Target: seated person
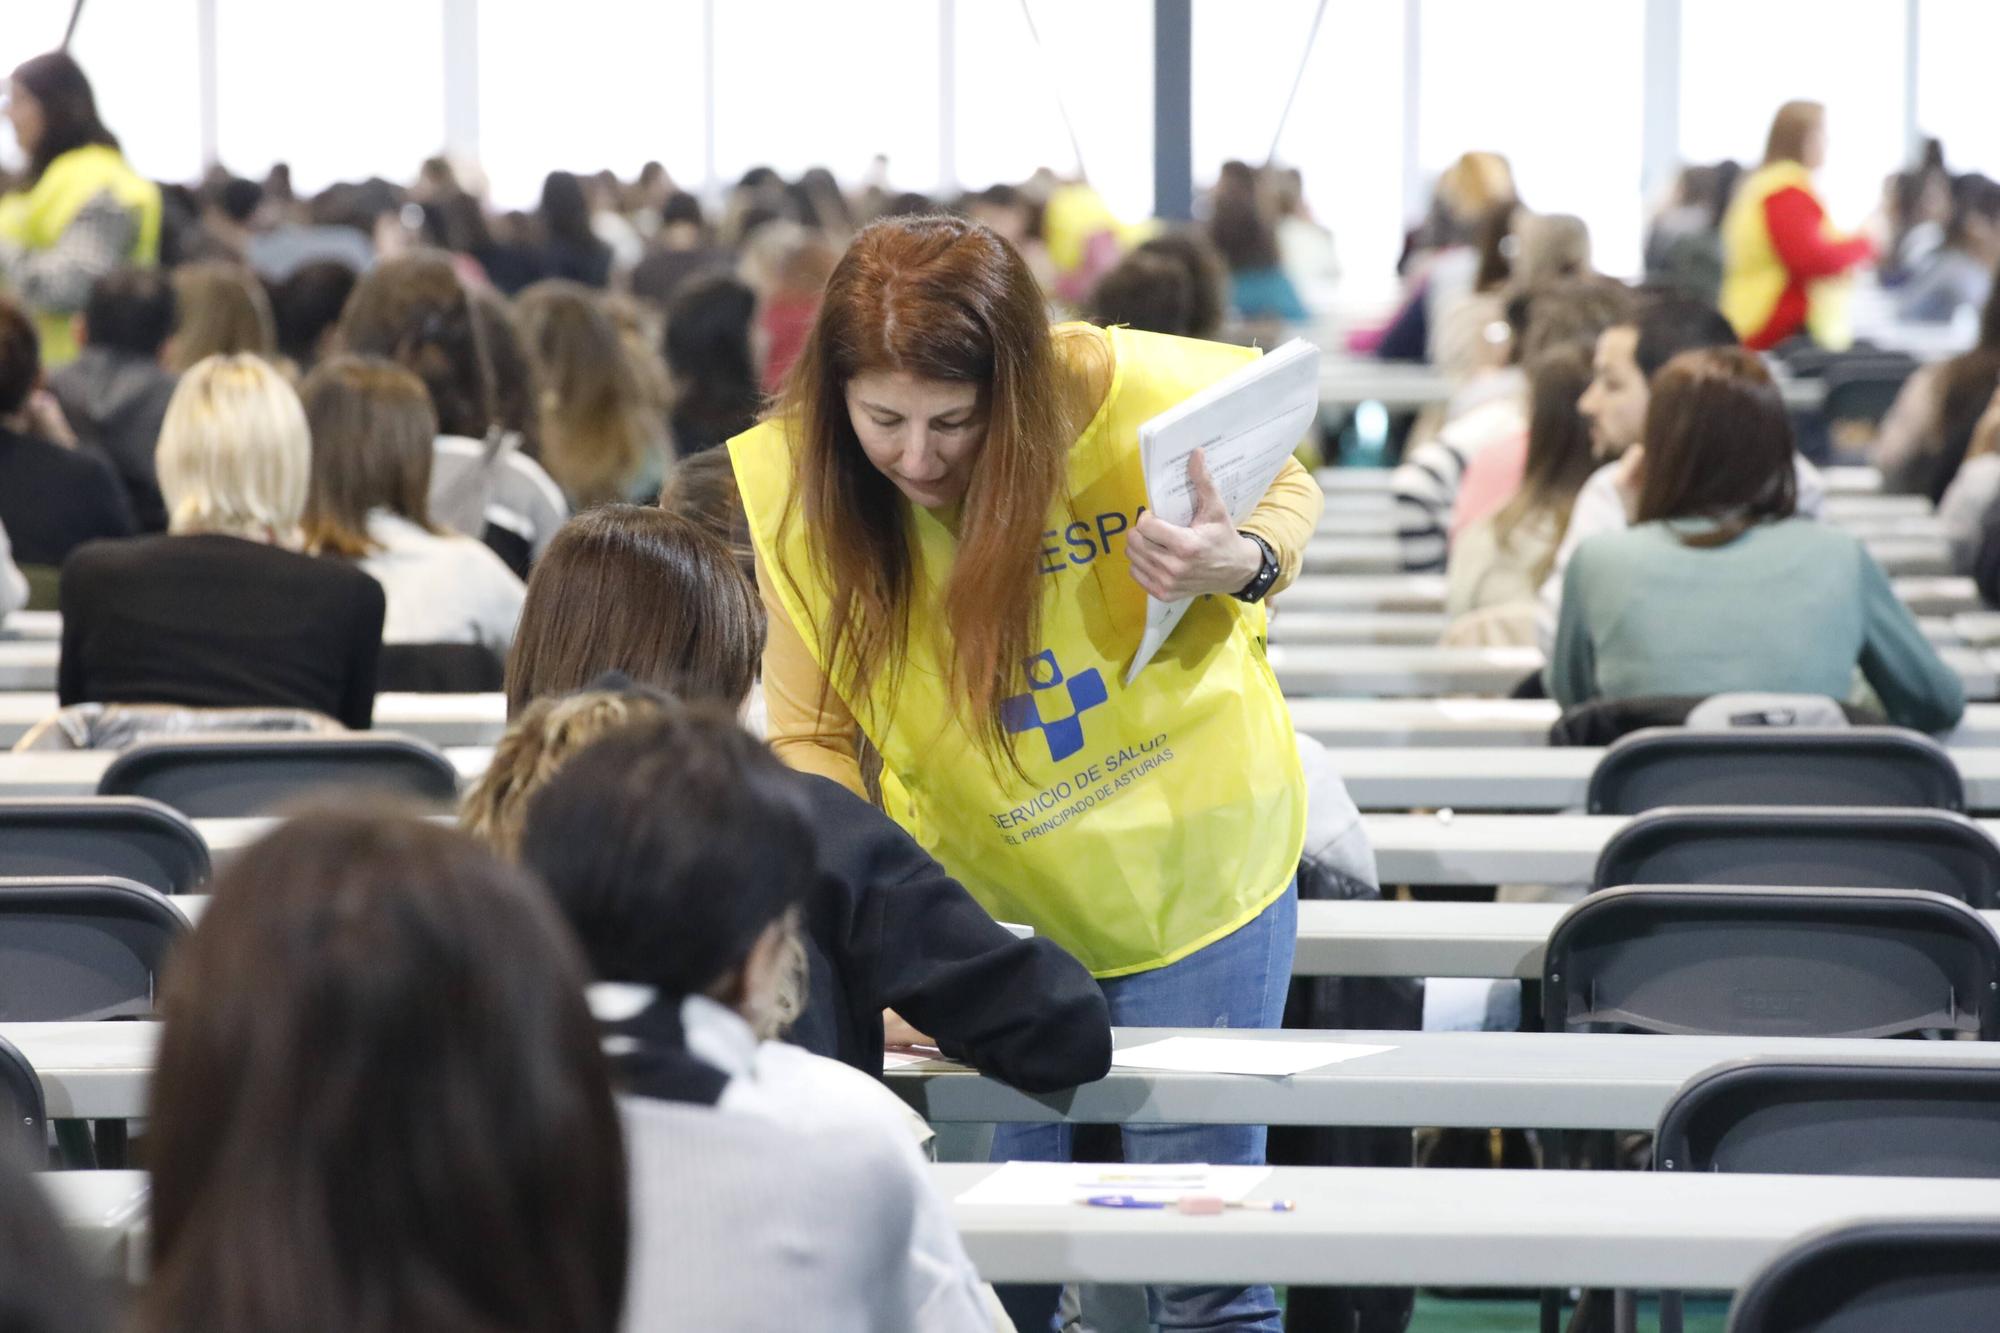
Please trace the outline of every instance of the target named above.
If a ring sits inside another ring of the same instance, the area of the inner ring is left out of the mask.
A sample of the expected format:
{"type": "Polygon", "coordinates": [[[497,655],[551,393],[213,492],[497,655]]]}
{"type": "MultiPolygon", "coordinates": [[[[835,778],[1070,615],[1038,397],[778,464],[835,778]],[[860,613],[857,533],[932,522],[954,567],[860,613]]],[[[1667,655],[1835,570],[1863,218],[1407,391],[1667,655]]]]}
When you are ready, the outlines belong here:
{"type": "Polygon", "coordinates": [[[628,1245],[628,1175],[607,1063],[584,994],[586,974],[574,942],[540,887],[457,832],[416,819],[348,812],[301,815],[242,852],[220,876],[201,929],[176,948],[160,989],[164,1025],[150,1097],[151,1273],[131,1327],[144,1333],[269,1333],[273,1330],[506,1330],[510,1333],[613,1333],[620,1325],[628,1245]]]}
{"type": "Polygon", "coordinates": [[[271,365],[252,355],[210,357],[183,376],[165,419],[158,455],[159,478],[170,513],[168,534],[86,544],[63,567],[59,596],[63,618],[58,690],[62,705],[88,702],[181,704],[198,707],[273,706],[316,710],[357,729],[371,724],[384,612],[383,587],[358,569],[298,552],[310,470],[309,427],[296,394],[271,365]]]}
{"type": "Polygon", "coordinates": [[[301,389],[312,440],[312,478],[303,522],[308,550],[350,561],[382,584],[387,604],[382,640],[387,644],[477,643],[504,657],[513,637],[524,596],[523,583],[490,548],[470,537],[438,530],[430,523],[428,498],[437,420],[421,380],[381,358],[337,356],[311,372],[301,389]]]}
{"type": "Polygon", "coordinates": [[[872,1077],[770,1038],[798,997],[797,922],[816,886],[815,824],[794,777],[723,709],[669,705],[661,718],[608,735],[574,758],[531,802],[521,850],[577,933],[596,979],[633,989],[625,1020],[617,1027],[633,1168],[635,1230],[628,1319],[633,1329],[991,1330],[979,1282],[907,1129],[902,1104],[872,1077]],[[708,1206],[750,1195],[759,1202],[727,1226],[710,1218],[708,1206]],[[772,1129],[796,1150],[775,1155],[760,1133],[772,1129]]]}
{"type": "MultiPolygon", "coordinates": [[[[1740,346],[1734,327],[1713,305],[1685,296],[1670,295],[1650,298],[1631,320],[1606,329],[1596,340],[1592,380],[1578,406],[1589,423],[1595,450],[1602,463],[1578,491],[1555,560],[1541,586],[1535,640],[1546,655],[1553,647],[1563,592],[1563,576],[1572,553],[1588,538],[1628,527],[1639,457],[1635,450],[1647,418],[1651,381],[1670,360],[1689,349],[1740,346]]],[[[1818,471],[1802,456],[1794,454],[1797,514],[1816,519],[1823,503],[1824,489],[1818,471]]]]}
{"type": "Polygon", "coordinates": [[[1865,547],[1849,533],[1796,515],[1797,478],[1791,426],[1779,391],[1758,356],[1741,348],[1713,348],[1683,354],[1668,363],[1651,386],[1632,528],[1593,537],[1580,545],[1566,572],[1561,619],[1549,672],[1550,694],[1566,708],[1597,699],[1755,691],[1847,697],[1858,666],[1894,724],[1938,732],[1958,723],[1965,699],[1959,677],[1939,659],[1865,547]]]}
{"type": "Polygon", "coordinates": [[[75,547],[98,538],[129,536],[135,529],[126,493],[111,465],[97,454],[70,447],[75,441],[54,399],[45,391],[38,337],[34,323],[18,305],[0,295],[0,522],[7,526],[15,561],[24,566],[59,567],[75,547]]]}
{"type": "Polygon", "coordinates": [[[1590,361],[1584,349],[1569,344],[1540,354],[1529,365],[1530,402],[1525,473],[1518,491],[1495,513],[1472,522],[1453,542],[1448,562],[1445,612],[1456,624],[1480,612],[1499,640],[1487,634],[1480,641],[1532,644],[1536,593],[1553,560],[1577,493],[1595,467],[1589,430],[1576,405],[1590,378],[1590,361]]]}
{"type": "Polygon", "coordinates": [[[139,532],[165,531],[165,506],[159,490],[154,461],[160,428],[177,380],[164,364],[166,345],[179,316],[173,285],[159,269],[129,267],[118,269],[95,282],[76,331],[82,350],[74,361],[50,373],[49,386],[82,447],[109,460],[124,485],[139,532]]]}
{"type": "Polygon", "coordinates": [[[1982,175],[1969,174],[1954,181],[1951,214],[1940,246],[1924,259],[1907,283],[1896,294],[1897,318],[1916,323],[1950,323],[1962,309],[1980,311],[1991,295],[1994,266],[2000,263],[2000,184],[1982,175]]]}
{"type": "MultiPolygon", "coordinates": [[[[1015,939],[887,815],[831,780],[799,774],[796,780],[816,834],[819,885],[805,916],[811,999],[789,1033],[795,1043],[879,1075],[887,1008],[915,1027],[897,1027],[903,1040],[923,1037],[996,1078],[1033,1091],[1070,1087],[1102,1077],[1110,1059],[1108,1013],[1100,991],[1079,963],[1050,939],[1015,939]]],[[[660,512],[611,505],[566,524],[533,577],[507,684],[523,693],[512,723],[461,810],[465,826],[503,851],[513,852],[529,800],[574,753],[613,725],[659,711],[658,699],[634,692],[559,693],[573,677],[590,683],[615,670],[641,688],[739,709],[755,670],[762,640],[753,593],[725,551],[683,522],[660,512]],[[645,613],[596,616],[595,607],[621,604],[645,613]]]]}
{"type": "Polygon", "coordinates": [[[345,307],[335,338],[342,351],[389,358],[420,376],[430,395],[439,422],[429,504],[434,521],[491,545],[517,573],[525,574],[569,513],[566,499],[545,470],[523,452],[521,438],[498,428],[499,403],[490,362],[483,349],[470,299],[450,259],[440,252],[422,251],[383,261],[365,273],[345,307]]]}
{"type": "Polygon", "coordinates": [[[26,580],[12,559],[11,543],[6,534],[4,524],[0,524],[0,621],[4,621],[7,615],[26,606],[29,598],[29,588],[26,580]]]}

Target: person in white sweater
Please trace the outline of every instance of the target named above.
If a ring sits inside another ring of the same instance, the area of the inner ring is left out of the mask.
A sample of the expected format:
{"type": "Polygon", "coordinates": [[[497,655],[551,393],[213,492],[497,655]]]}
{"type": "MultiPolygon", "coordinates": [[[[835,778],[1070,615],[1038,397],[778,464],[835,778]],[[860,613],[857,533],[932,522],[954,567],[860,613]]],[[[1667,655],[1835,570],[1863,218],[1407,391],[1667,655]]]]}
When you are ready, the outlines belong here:
{"type": "Polygon", "coordinates": [[[942,1199],[931,1187],[899,1100],[862,1071],[771,1039],[803,1004],[805,981],[797,918],[815,883],[815,847],[809,811],[795,777],[722,706],[670,704],[662,716],[609,734],[569,760],[530,803],[519,850],[524,866],[538,874],[577,933],[593,971],[624,1002],[607,1044],[622,1074],[635,1225],[625,1326],[633,1330],[823,1330],[827,1333],[991,1331],[996,1322],[942,1199]]]}
{"type": "Polygon", "coordinates": [[[423,383],[409,372],[381,358],[340,356],[323,363],[305,381],[302,394],[312,437],[312,477],[305,519],[307,541],[315,553],[351,560],[382,584],[387,605],[382,641],[388,644],[478,643],[504,658],[514,636],[526,592],[521,581],[485,543],[432,526],[428,506],[436,419],[423,383]]]}
{"type": "Polygon", "coordinates": [[[3,525],[0,525],[0,621],[4,621],[6,616],[26,605],[29,598],[29,587],[25,578],[11,558],[11,545],[3,525]]]}

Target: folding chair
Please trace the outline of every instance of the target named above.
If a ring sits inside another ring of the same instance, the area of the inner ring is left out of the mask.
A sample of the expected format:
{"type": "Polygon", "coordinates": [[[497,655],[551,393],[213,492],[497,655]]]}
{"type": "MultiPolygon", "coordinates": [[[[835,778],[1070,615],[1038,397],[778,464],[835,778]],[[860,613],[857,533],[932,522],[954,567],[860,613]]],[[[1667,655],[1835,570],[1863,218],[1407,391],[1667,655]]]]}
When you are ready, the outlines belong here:
{"type": "Polygon", "coordinates": [[[0,1115],[6,1116],[9,1128],[0,1138],[6,1149],[22,1151],[23,1160],[38,1164],[47,1160],[47,1125],[43,1087],[39,1077],[23,1055],[10,1041],[0,1037],[0,1115]]]}
{"type": "Polygon", "coordinates": [[[1821,1231],[1796,1243],[1770,1261],[1742,1287],[1730,1311],[1727,1333],[1885,1333],[1890,1330],[1922,1330],[1926,1333],[1965,1333],[1992,1328],[2000,1305],[2000,1221],[1864,1221],[1821,1231]]]}
{"type": "Polygon", "coordinates": [[[434,747],[413,738],[379,733],[302,736],[194,738],[143,742],[123,752],[105,771],[99,785],[99,795],[148,797],[194,818],[259,816],[308,795],[334,789],[369,790],[449,807],[458,797],[458,776],[449,759],[434,747]]]}
{"type": "Polygon", "coordinates": [[[94,797],[86,798],[20,798],[0,800],[0,878],[111,877],[134,881],[166,894],[195,892],[210,878],[212,866],[206,842],[187,818],[159,802],[135,797],[94,797]]]}
{"type": "Polygon", "coordinates": [[[1770,806],[1727,808],[1667,807],[1639,815],[1606,841],[1593,878],[1595,888],[1643,884],[1768,885],[1921,889],[1943,893],[1984,909],[2000,907],[2000,845],[1964,815],[1938,810],[1770,806]]]}
{"type": "Polygon", "coordinates": [[[1671,806],[1735,807],[1739,806],[1904,807],[1958,811],[1966,809],[1963,780],[1948,751],[1928,736],[1900,728],[1855,727],[1823,730],[1740,728],[1723,730],[1647,729],[1622,738],[1608,748],[1592,775],[1586,796],[1589,814],[1630,814],[1671,806]]]}
{"type": "Polygon", "coordinates": [[[100,877],[0,878],[0,1022],[50,1022],[153,1017],[157,977],[168,949],[188,928],[186,918],[159,892],[127,879],[100,877]]]}
{"type": "Polygon", "coordinates": [[[1565,913],[1551,933],[1543,962],[1543,1020],[1548,1031],[1569,1031],[1764,1036],[1885,1037],[1940,1033],[1990,1040],[2000,1037],[2000,935],[1975,911],[1947,895],[1905,890],[1684,885],[1611,889],[1592,894],[1565,913]]]}

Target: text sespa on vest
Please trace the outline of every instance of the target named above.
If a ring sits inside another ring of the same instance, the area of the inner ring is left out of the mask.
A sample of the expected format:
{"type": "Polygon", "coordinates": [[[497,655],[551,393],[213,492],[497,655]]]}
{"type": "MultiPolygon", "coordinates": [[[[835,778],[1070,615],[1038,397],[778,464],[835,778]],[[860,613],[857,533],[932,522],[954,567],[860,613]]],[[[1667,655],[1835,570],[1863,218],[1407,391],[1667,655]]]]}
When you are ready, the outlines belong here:
{"type": "MultiPolygon", "coordinates": [[[[928,511],[912,508],[917,567],[906,665],[892,699],[886,671],[869,698],[842,697],[884,759],[885,804],[895,817],[999,920],[1025,923],[1062,944],[1100,978],[1139,972],[1172,963],[1248,922],[1283,892],[1295,874],[1304,836],[1304,788],[1290,717],[1264,651],[1265,611],[1222,595],[1200,598],[1129,688],[1121,680],[1144,628],[1146,598],[1129,573],[1124,538],[1146,501],[1137,447],[1137,426],[1253,358],[1249,349],[1115,329],[1109,333],[1116,366],[1107,399],[1069,453],[1067,492],[1053,505],[1042,536],[1042,646],[1022,667],[1003,717],[1025,776],[986,758],[952,701],[943,663],[939,596],[956,552],[953,535],[928,511]]],[[[795,474],[783,426],[772,420],[731,441],[731,455],[755,542],[780,599],[824,672],[828,596],[798,516],[779,530],[795,474]]]]}

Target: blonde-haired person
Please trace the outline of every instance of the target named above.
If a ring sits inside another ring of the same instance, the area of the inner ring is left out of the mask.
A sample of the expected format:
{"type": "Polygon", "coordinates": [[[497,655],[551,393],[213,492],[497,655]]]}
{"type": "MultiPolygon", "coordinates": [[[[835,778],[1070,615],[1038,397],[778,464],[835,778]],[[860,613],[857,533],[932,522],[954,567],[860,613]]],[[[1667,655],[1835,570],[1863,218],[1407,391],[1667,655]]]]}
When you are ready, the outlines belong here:
{"type": "Polygon", "coordinates": [[[358,729],[370,725],[384,614],[382,586],[360,570],[300,553],[310,471],[309,427],[300,399],[277,371],[257,356],[208,357],[184,374],[166,412],[157,455],[158,476],[169,515],[168,534],[88,543],[63,565],[60,588],[63,634],[58,686],[62,705],[87,702],[166,703],[200,707],[274,706],[313,709],[358,729]]]}
{"type": "Polygon", "coordinates": [[[430,519],[428,501],[437,418],[422,380],[386,359],[340,355],[318,366],[300,388],[312,436],[312,478],[304,518],[306,545],[314,553],[348,560],[382,584],[388,603],[382,641],[391,644],[479,643],[503,658],[512,642],[525,594],[524,584],[497,554],[473,538],[439,529],[430,519]]]}
{"type": "Polygon", "coordinates": [[[277,352],[275,321],[266,292],[253,274],[242,265],[218,261],[183,266],[172,273],[179,318],[167,348],[169,369],[180,373],[209,356],[248,353],[272,360],[277,352]]]}
{"type": "Polygon", "coordinates": [[[516,316],[540,384],[538,423],[542,462],[576,510],[619,501],[649,500],[657,494],[664,478],[667,449],[664,406],[651,401],[640,366],[598,294],[579,283],[553,279],[533,285],[516,300],[516,316]]]}

